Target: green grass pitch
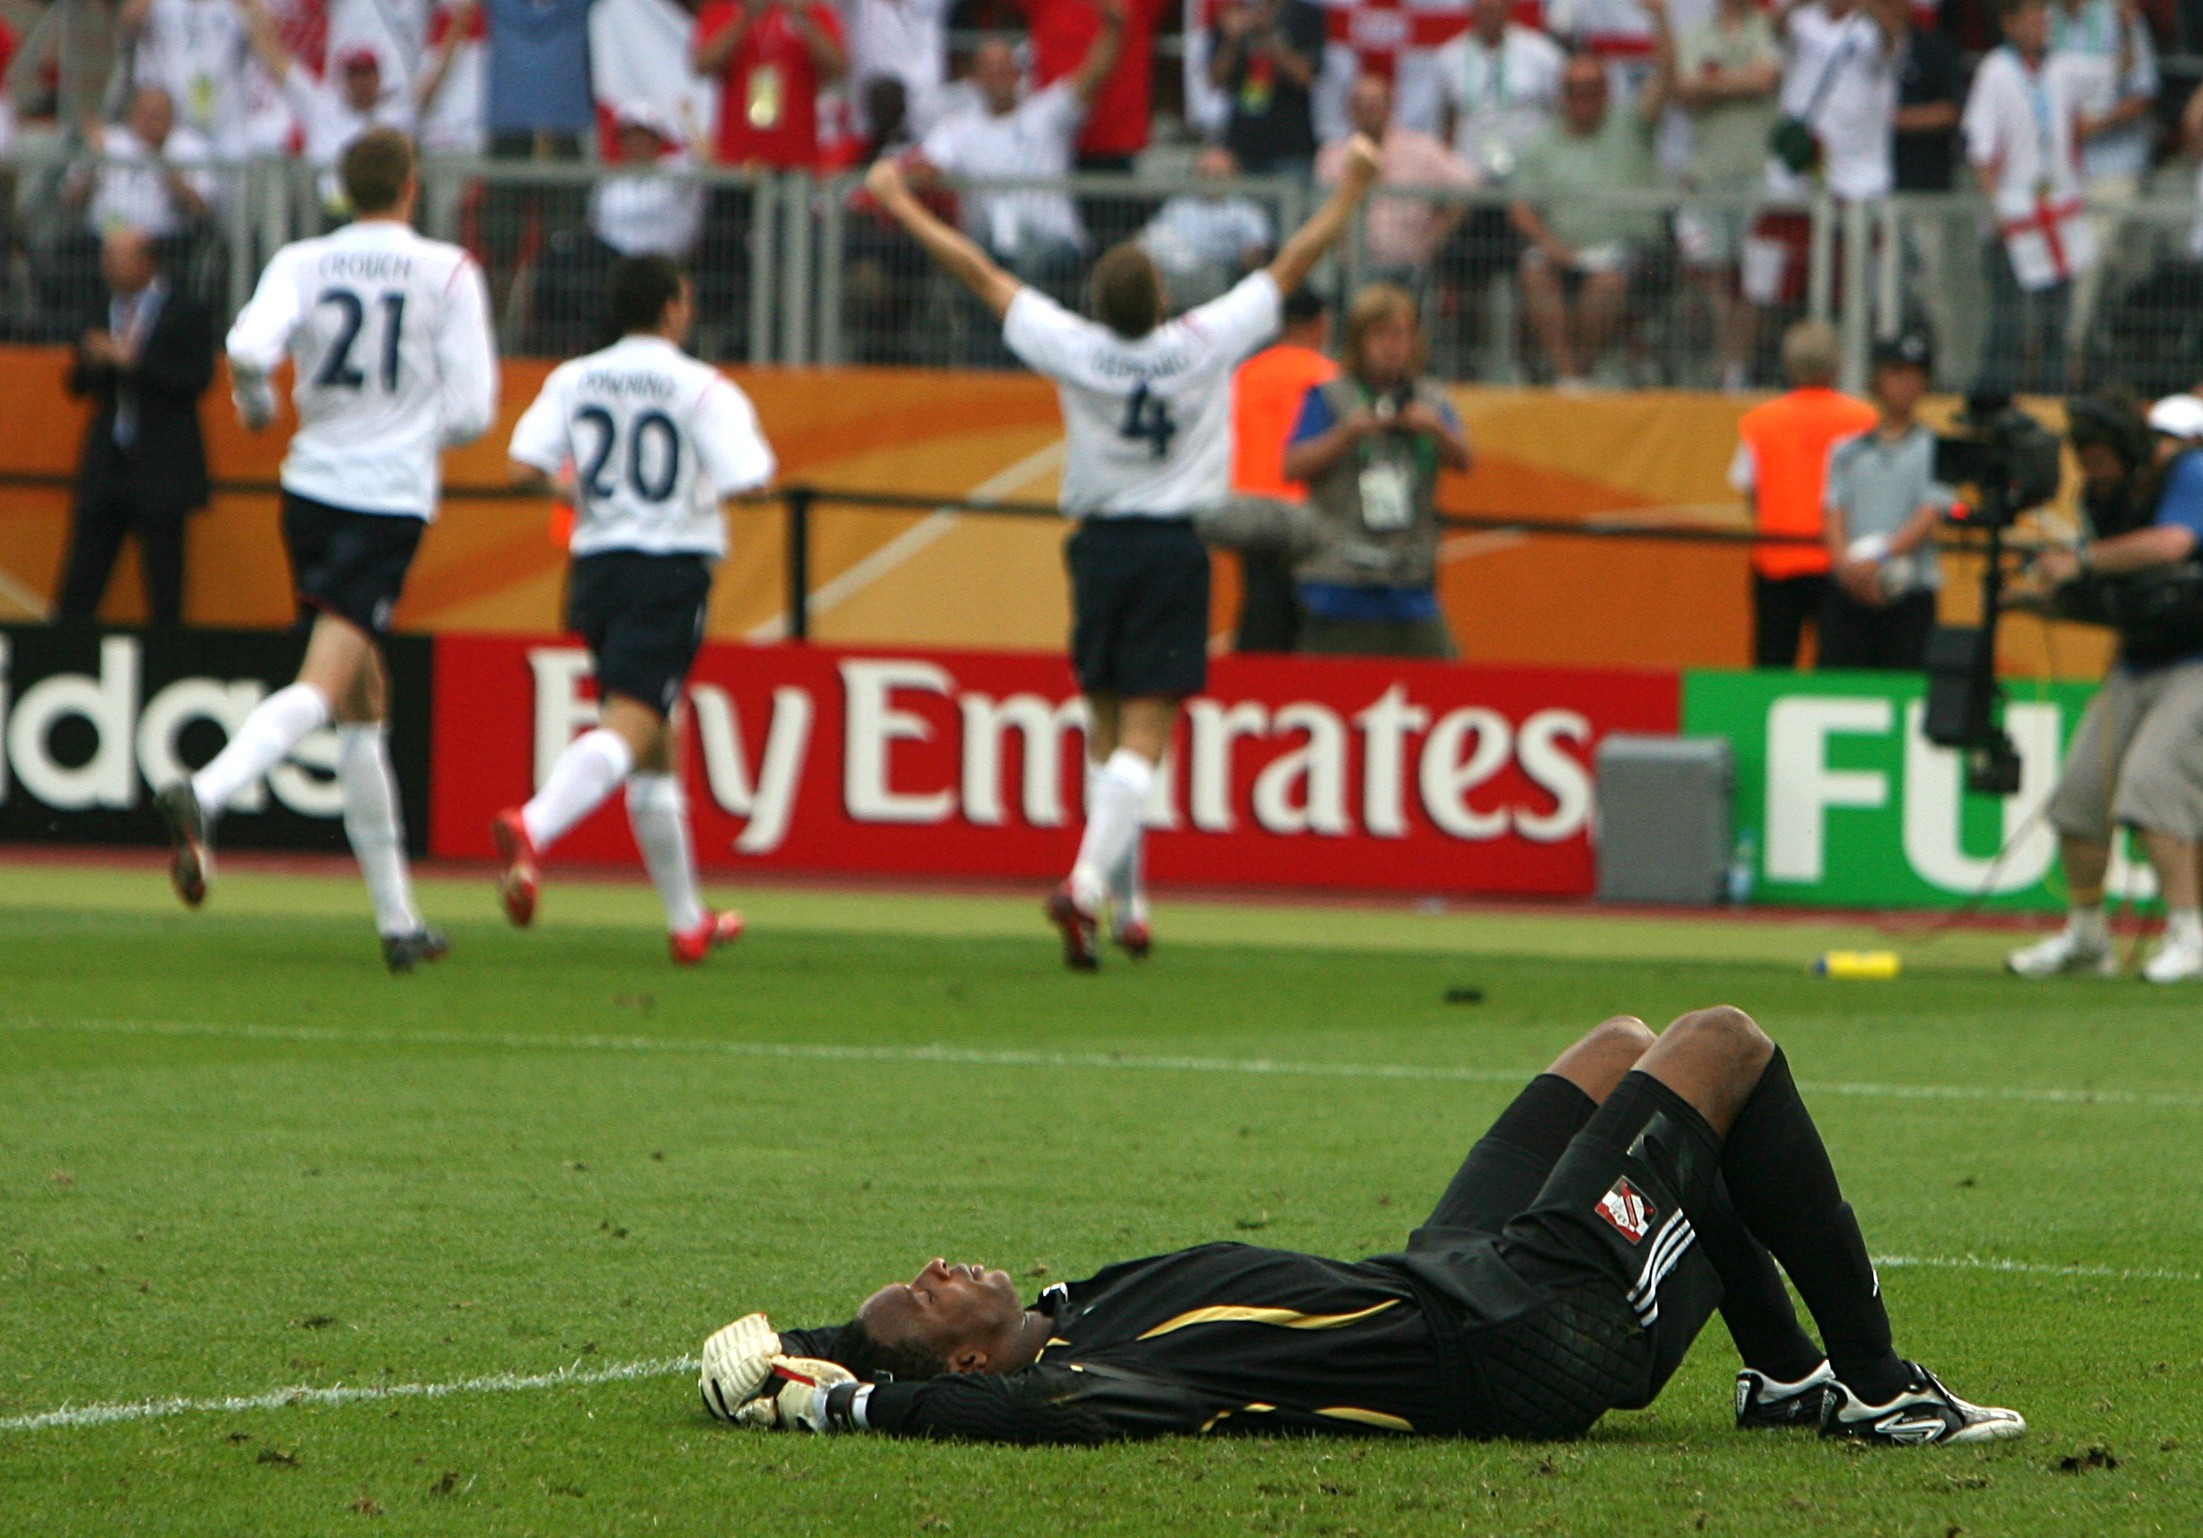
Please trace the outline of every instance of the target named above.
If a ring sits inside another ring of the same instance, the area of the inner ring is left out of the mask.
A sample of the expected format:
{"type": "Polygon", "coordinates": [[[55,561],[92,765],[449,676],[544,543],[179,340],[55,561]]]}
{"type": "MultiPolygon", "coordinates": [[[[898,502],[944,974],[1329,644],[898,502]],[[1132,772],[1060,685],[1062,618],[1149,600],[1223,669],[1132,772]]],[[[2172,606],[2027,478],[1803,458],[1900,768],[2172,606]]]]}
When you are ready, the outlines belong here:
{"type": "Polygon", "coordinates": [[[644,888],[553,882],[534,933],[498,924],[486,882],[427,882],[428,909],[452,923],[452,958],[408,980],[381,974],[354,880],[238,873],[197,916],[176,911],[158,874],[0,864],[0,1534],[1273,1533],[2088,1535],[2203,1532],[2203,1077],[2196,993],[2097,982],[2024,986],[1993,971],[2008,936],[1966,933],[1912,948],[1898,983],[1817,983],[1804,962],[1872,934],[1799,925],[1166,904],[1154,960],[1071,977],[1028,900],[753,892],[751,935],[694,973],[669,968],[644,888]],[[1716,1322],[1653,1411],[1615,1415],[1571,1446],[1222,1440],[1034,1451],[747,1435],[705,1421],[683,1360],[725,1319],[759,1306],[786,1324],[824,1322],[936,1253],[1003,1264],[1034,1289],[1115,1259],[1220,1237],[1355,1256],[1397,1246],[1514,1085],[1591,1022],[1625,1009],[1655,1022],[1715,1000],[1744,1004],[1787,1044],[1878,1257],[1903,1348],[1941,1370],[1961,1393],[2022,1408],[2033,1435],[1989,1450],[1873,1452],[1730,1429],[1731,1346],[1716,1322]]]}

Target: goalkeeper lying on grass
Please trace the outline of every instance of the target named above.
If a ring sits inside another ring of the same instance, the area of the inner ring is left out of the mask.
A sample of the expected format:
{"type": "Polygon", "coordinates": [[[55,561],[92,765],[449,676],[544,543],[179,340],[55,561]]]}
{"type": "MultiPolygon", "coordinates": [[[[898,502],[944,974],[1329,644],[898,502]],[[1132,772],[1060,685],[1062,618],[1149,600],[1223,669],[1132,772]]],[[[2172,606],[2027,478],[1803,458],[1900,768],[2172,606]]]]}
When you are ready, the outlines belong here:
{"type": "Polygon", "coordinates": [[[1602,1023],[1529,1084],[1478,1143],[1405,1251],[1353,1263],[1234,1244],[1214,1244],[1113,1266],[1022,1305],[1006,1272],[932,1261],[909,1283],[884,1286],[842,1327],[777,1334],[761,1313],[733,1322],[705,1342],[700,1390],[712,1414],[740,1425],[1020,1442],[1091,1442],[1183,1432],[1388,1432],[1545,1439],[1581,1435],[1607,1410],[1651,1403],[1717,1305],[1745,1363],[1736,1387],[1740,1427],[1818,1423],[1821,1433],[1886,1443],[1977,1442],[2023,1434],[2020,1415],[1959,1400],[1928,1370],[1898,1357],[1869,1253],[1780,1049],[1742,1011],[1718,1007],[1684,1016],[1657,1038],[1634,1018],[1602,1023]],[[1827,1348],[1814,1345],[1792,1310],[1776,1260],[1807,1303],[1827,1348]]]}

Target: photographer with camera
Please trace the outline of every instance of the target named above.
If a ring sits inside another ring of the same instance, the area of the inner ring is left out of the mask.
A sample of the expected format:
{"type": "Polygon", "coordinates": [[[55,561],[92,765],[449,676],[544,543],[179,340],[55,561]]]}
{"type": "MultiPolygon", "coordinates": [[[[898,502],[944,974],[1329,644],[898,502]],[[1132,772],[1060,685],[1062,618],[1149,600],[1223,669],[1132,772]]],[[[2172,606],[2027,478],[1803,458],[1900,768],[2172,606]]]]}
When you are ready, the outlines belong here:
{"type": "Polygon", "coordinates": [[[1464,471],[1471,464],[1468,436],[1439,384],[1420,375],[1425,345],[1414,298],[1395,284],[1373,283],[1354,294],[1344,321],[1343,374],[1308,391],[1284,456],[1284,476],[1308,485],[1313,547],[1296,560],[1295,577],[1303,616],[1297,645],[1301,653],[1446,658],[1456,654],[1434,591],[1440,528],[1435,492],[1440,470],[1464,471]]]}
{"type": "Polygon", "coordinates": [[[2167,913],[2165,932],[2142,975],[2156,984],[2203,978],[2203,916],[2199,916],[2199,847],[2203,847],[2203,568],[2196,560],[2203,524],[2203,400],[2184,394],[2157,402],[2144,421],[2118,402],[2092,398],[2071,402],[2069,438],[2083,471],[2090,535],[2072,548],[2045,551],[2033,568],[2057,613],[2111,624],[2119,633],[2119,659],[2086,711],[2047,810],[2058,835],[2070,907],[2065,927],[2058,934],[2010,955],[2008,969],[2030,979],[2077,971],[2113,976],[2118,964],[2102,905],[2116,827],[2140,829],[2167,913]]]}

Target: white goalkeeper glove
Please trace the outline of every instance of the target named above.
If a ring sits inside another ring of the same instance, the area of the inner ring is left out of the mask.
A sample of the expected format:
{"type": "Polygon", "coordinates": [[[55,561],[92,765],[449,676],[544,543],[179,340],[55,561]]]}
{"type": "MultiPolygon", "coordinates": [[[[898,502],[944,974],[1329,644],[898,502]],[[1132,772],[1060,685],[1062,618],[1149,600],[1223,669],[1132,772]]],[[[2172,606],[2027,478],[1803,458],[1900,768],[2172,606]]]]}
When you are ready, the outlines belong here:
{"type": "Polygon", "coordinates": [[[707,1411],[720,1420],[734,1422],[738,1410],[764,1388],[772,1372],[773,1359],[781,1353],[781,1342],[764,1313],[751,1313],[723,1327],[707,1339],[701,1353],[700,1394],[707,1411]]]}
{"type": "Polygon", "coordinates": [[[771,1376],[778,1386],[740,1406],[734,1417],[736,1424],[759,1429],[798,1429],[821,1434],[829,1429],[828,1401],[830,1392],[839,1385],[856,1383],[855,1375],[841,1365],[822,1359],[776,1356],[771,1359],[771,1376]]]}

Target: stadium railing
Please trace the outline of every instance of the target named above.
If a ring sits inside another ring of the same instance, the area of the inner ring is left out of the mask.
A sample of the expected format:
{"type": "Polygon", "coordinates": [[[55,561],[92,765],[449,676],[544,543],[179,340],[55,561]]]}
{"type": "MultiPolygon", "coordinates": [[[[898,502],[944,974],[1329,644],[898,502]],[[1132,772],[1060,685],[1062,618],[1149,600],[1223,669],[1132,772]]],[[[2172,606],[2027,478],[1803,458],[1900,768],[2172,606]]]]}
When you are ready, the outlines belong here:
{"type": "MultiPolygon", "coordinates": [[[[1010,520],[1065,522],[1063,511],[1053,503],[913,495],[791,481],[732,500],[741,513],[778,513],[785,612],[774,628],[751,639],[805,641],[812,637],[814,612],[822,596],[831,599],[831,588],[816,581],[814,554],[826,521],[837,515],[875,520],[883,515],[966,516],[1010,520]]],[[[1735,547],[1770,544],[1820,545],[1817,536],[1756,535],[1744,522],[1672,521],[1657,512],[1641,521],[1627,514],[1572,521],[1449,512],[1439,515],[1448,532],[1670,545],[1679,543],[1735,547]]],[[[74,479],[65,473],[0,471],[0,490],[70,491],[74,479]]],[[[522,499],[502,487],[453,484],[440,491],[445,502],[510,502],[522,499]]],[[[224,478],[212,484],[215,496],[277,496],[281,488],[273,481],[224,478]]],[[[26,603],[36,619],[45,617],[36,604],[26,603]]]]}
{"type": "MultiPolygon", "coordinates": [[[[698,274],[702,317],[694,347],[713,362],[800,365],[1009,366],[995,327],[863,198],[859,176],[433,158],[425,165],[422,228],[479,252],[491,277],[501,346],[508,355],[566,356],[601,343],[601,281],[615,255],[598,230],[655,230],[698,274]]],[[[1757,388],[1777,385],[1780,333],[1801,315],[1835,323],[1844,344],[1844,384],[1862,387],[1873,342],[1909,327],[1929,329],[1937,343],[1937,387],[1963,391],[2010,359],[1984,357],[2003,303],[1986,206],[1977,196],[1910,194],[1872,205],[1777,205],[1759,197],[1644,189],[1609,195],[1598,207],[1641,226],[1624,307],[1596,381],[1617,387],[1708,388],[1724,385],[1723,296],[1745,263],[1762,262],[1745,378],[1757,388]]],[[[2158,196],[2122,205],[2091,205],[2101,262],[2075,289],[2068,319],[2070,369],[2020,370],[2023,388],[2118,380],[2150,394],[2193,385],[2203,351],[2203,258],[2196,204],[2187,196],[2158,196]]],[[[1372,248],[1368,214],[1319,280],[1343,291],[1371,277],[1405,278],[1425,306],[1433,370],[1445,378],[1515,384],[1544,382],[1552,372],[1526,321],[1520,283],[1521,242],[1507,219],[1507,192],[1385,187],[1380,197],[1428,206],[1446,227],[1429,260],[1403,273],[1372,248]]],[[[1173,199],[1195,200],[1197,229],[1224,199],[1242,202],[1275,237],[1303,219],[1321,190],[1281,179],[1082,174],[1065,180],[950,184],[973,229],[985,232],[982,198],[1067,199],[1088,237],[1083,248],[1002,253],[1030,282],[1076,301],[1095,254],[1113,240],[1147,230],[1182,303],[1222,291],[1244,264],[1163,236],[1173,199]]],[[[8,163],[16,188],[0,238],[0,337],[64,341],[99,291],[93,241],[82,211],[62,196],[74,168],[98,168],[97,159],[21,145],[8,163]]],[[[331,226],[319,175],[294,159],[215,167],[212,216],[179,246],[186,281],[226,313],[242,304],[262,263],[279,244],[331,226]]]]}

